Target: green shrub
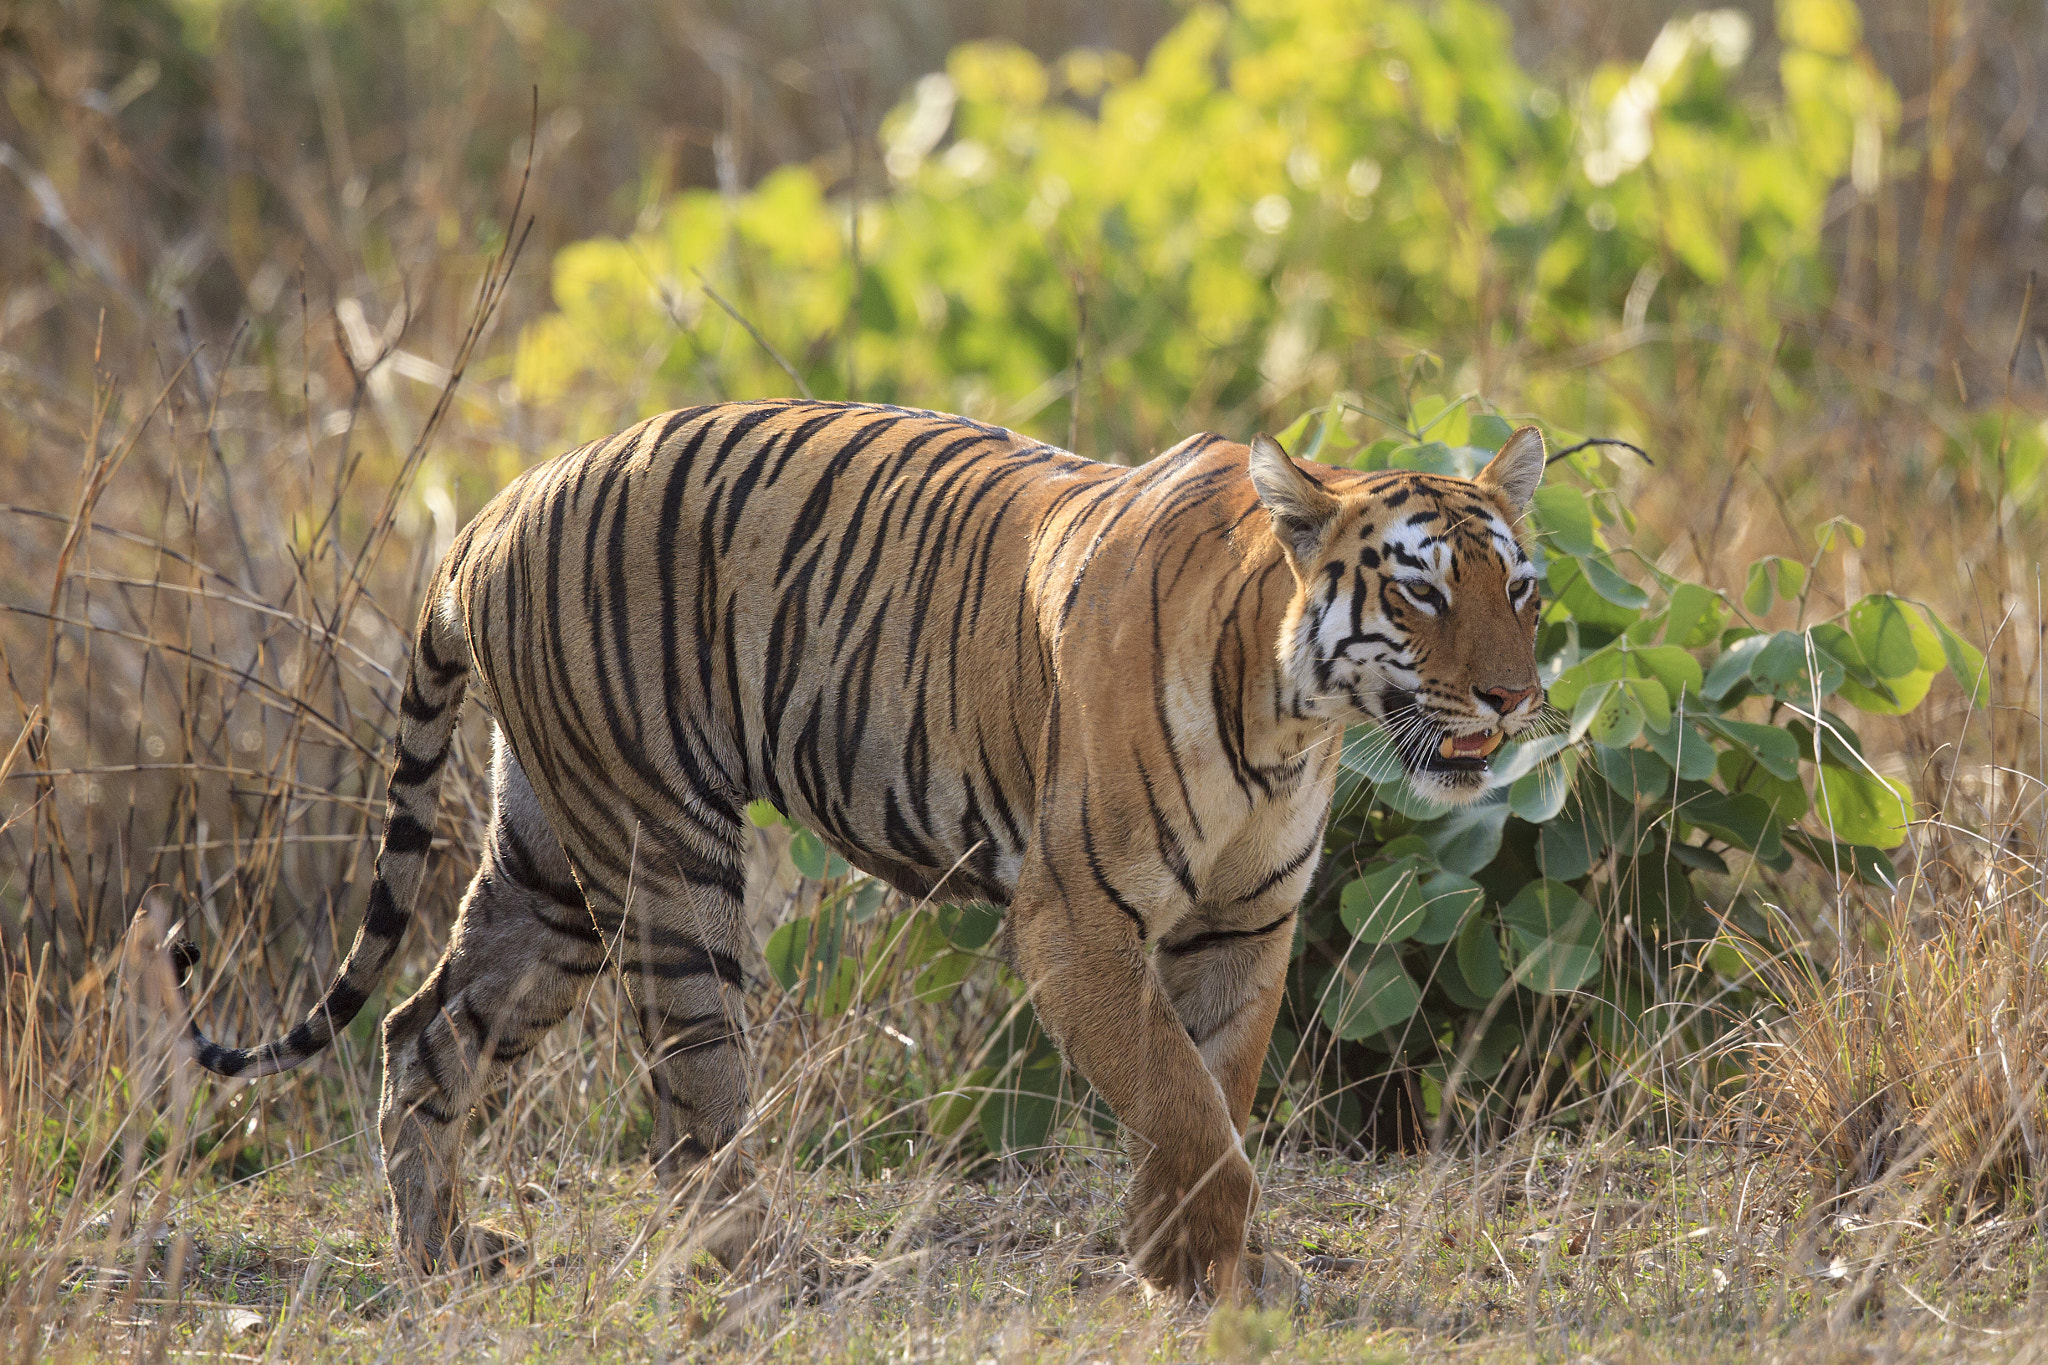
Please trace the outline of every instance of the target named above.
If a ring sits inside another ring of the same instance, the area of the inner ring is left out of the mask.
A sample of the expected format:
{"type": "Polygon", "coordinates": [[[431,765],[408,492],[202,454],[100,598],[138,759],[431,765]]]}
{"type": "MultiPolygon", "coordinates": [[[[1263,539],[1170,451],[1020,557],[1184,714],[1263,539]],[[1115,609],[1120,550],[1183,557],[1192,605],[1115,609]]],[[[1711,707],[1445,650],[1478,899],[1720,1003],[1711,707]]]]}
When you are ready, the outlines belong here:
{"type": "Polygon", "coordinates": [[[1694,439],[1670,414],[1751,402],[1754,379],[1740,357],[1776,354],[1782,402],[1797,408],[1812,362],[1796,320],[1820,315],[1831,297],[1819,226],[1829,191],[1882,147],[1898,103],[1856,44],[1860,21],[1849,0],[1783,0],[1778,98],[1739,97],[1734,78],[1749,46],[1749,21],[1729,10],[1672,22],[1639,69],[1606,68],[1581,92],[1549,89],[1516,65],[1504,16],[1477,0],[1248,0],[1231,10],[1198,5],[1137,69],[1119,55],[1081,51],[1049,65],[1001,43],[964,46],[883,124],[888,193],[835,199],[807,165],[784,166],[734,198],[707,190],[676,194],[643,231],[568,245],[553,260],[554,311],[522,334],[514,375],[519,391],[592,437],[666,405],[788,392],[784,363],[815,394],[904,403],[1004,421],[1104,458],[1141,458],[1206,425],[1237,435],[1341,389],[1393,398],[1408,356],[1427,352],[1460,391],[1478,389],[1567,427],[1667,432],[1663,447],[1694,439]],[[726,309],[758,328],[773,357],[726,309]]]}

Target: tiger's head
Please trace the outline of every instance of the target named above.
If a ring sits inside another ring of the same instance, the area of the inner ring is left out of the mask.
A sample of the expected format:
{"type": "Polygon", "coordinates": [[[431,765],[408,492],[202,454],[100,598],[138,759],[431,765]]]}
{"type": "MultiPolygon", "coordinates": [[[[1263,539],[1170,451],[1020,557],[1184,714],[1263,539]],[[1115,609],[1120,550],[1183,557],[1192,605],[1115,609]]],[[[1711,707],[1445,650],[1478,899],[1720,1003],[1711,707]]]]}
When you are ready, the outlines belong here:
{"type": "Polygon", "coordinates": [[[1306,475],[1277,444],[1262,435],[1251,444],[1250,475],[1298,586],[1280,630],[1280,662],[1310,715],[1339,720],[1372,719],[1382,726],[1417,792],[1452,805],[1473,800],[1488,786],[1490,758],[1503,740],[1527,732],[1546,707],[1534,653],[1539,597],[1536,572],[1515,531],[1543,476],[1547,456],[1539,430],[1526,426],[1514,432],[1495,458],[1471,480],[1403,471],[1319,481],[1306,475]]]}

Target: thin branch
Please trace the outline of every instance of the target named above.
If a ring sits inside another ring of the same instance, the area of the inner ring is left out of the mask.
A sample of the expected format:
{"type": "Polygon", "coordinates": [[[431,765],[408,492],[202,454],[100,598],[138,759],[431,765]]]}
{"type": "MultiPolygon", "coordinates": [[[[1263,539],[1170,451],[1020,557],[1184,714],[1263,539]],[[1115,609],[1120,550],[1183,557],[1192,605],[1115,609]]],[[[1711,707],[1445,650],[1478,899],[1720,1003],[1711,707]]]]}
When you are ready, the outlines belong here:
{"type": "Polygon", "coordinates": [[[1612,438],[1589,438],[1576,444],[1551,454],[1546,461],[1546,466],[1568,456],[1590,447],[1607,446],[1624,448],[1638,455],[1645,463],[1654,467],[1654,461],[1638,446],[1626,441],[1612,438]]]}
{"type": "Polygon", "coordinates": [[[772,345],[761,332],[713,287],[700,269],[693,267],[692,272],[707,295],[735,321],[742,326],[767,355],[784,371],[796,386],[801,396],[807,400],[814,396],[799,374],[791,365],[772,345]]]}

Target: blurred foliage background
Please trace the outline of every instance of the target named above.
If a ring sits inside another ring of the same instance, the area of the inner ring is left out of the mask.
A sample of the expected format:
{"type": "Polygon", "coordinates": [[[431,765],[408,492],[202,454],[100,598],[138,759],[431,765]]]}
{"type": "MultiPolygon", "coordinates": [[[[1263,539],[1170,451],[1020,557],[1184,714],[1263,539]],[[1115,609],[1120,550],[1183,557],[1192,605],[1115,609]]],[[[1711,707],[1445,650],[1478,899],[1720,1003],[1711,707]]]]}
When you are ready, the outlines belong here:
{"type": "MultiPolygon", "coordinates": [[[[1876,591],[1924,602],[1987,650],[1998,707],[1980,724],[1946,675],[1911,713],[1861,727],[1875,770],[1910,787],[1919,811],[2029,848],[2036,745],[2048,332],[2032,276],[2048,255],[2048,26],[2021,0],[1788,0],[1714,9],[1576,0],[1242,0],[1237,6],[918,0],[641,6],[609,0],[73,0],[0,9],[0,657],[23,736],[0,802],[0,953],[11,972],[44,963],[86,1001],[108,978],[111,948],[152,893],[207,944],[217,1012],[248,1038],[316,991],[357,919],[407,632],[424,566],[512,472],[585,438],[680,402],[800,391],[966,411],[1110,460],[1136,461],[1193,431],[1315,430],[1327,458],[1372,458],[1380,437],[1459,449],[1508,418],[1639,443],[1657,463],[1579,461],[1602,563],[1642,583],[1738,589],[1774,553],[1813,574],[1767,579],[1749,621],[1766,632],[1840,614],[1876,591]],[[434,441],[422,446],[491,261],[522,244],[434,441]],[[1816,551],[1815,531],[1840,514],[1869,530],[1816,551]]],[[[437,926],[470,870],[482,795],[470,762],[452,785],[424,916],[437,926]]],[[[1773,890],[1788,903],[1863,892],[1798,880],[1773,890]]],[[[1353,832],[1408,857],[1400,829],[1353,832]]]]}

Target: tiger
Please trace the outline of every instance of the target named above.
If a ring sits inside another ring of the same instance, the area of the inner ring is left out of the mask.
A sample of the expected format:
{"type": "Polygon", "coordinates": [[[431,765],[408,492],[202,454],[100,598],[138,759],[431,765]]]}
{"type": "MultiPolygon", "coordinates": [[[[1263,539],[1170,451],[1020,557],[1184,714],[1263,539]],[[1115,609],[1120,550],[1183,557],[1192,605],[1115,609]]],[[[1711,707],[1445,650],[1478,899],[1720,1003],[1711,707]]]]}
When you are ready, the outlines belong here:
{"type": "Polygon", "coordinates": [[[777,398],[668,412],[528,469],[459,532],[430,581],[417,622],[369,901],[337,980],[288,1035],[257,1048],[226,1048],[190,1025],[190,1055],[221,1077],[272,1075],[319,1054],[382,982],[412,919],[461,703],[473,688],[493,719],[492,808],[482,852],[438,964],[383,1023],[379,1123],[396,1253],[419,1270],[497,1263],[515,1251],[506,1235],[465,1220],[457,1171],[465,1121],[495,1072],[520,1060],[608,967],[630,982],[654,1094],[652,1157],[663,1180],[709,1179],[728,1213],[705,1245],[731,1266],[763,1237],[768,1218],[735,1142],[748,1104],[744,895],[749,802],[765,799],[863,871],[919,901],[982,900],[1003,908],[1002,948],[1061,1055],[1114,1110],[1134,1168],[1122,1211],[1129,1269],[1160,1289],[1225,1300],[1258,1290],[1260,1253],[1245,1248],[1260,1189],[1244,1141],[1290,958],[1297,910],[1320,860],[1346,725],[1384,726],[1415,789],[1449,806],[1481,795],[1498,745],[1534,725],[1545,699],[1535,659],[1538,577],[1518,531],[1547,463],[1540,431],[1523,426],[1472,479],[1400,470],[1354,471],[1293,460],[1273,439],[1195,435],[1136,467],[1097,462],[974,419],[896,407],[777,398]]]}

